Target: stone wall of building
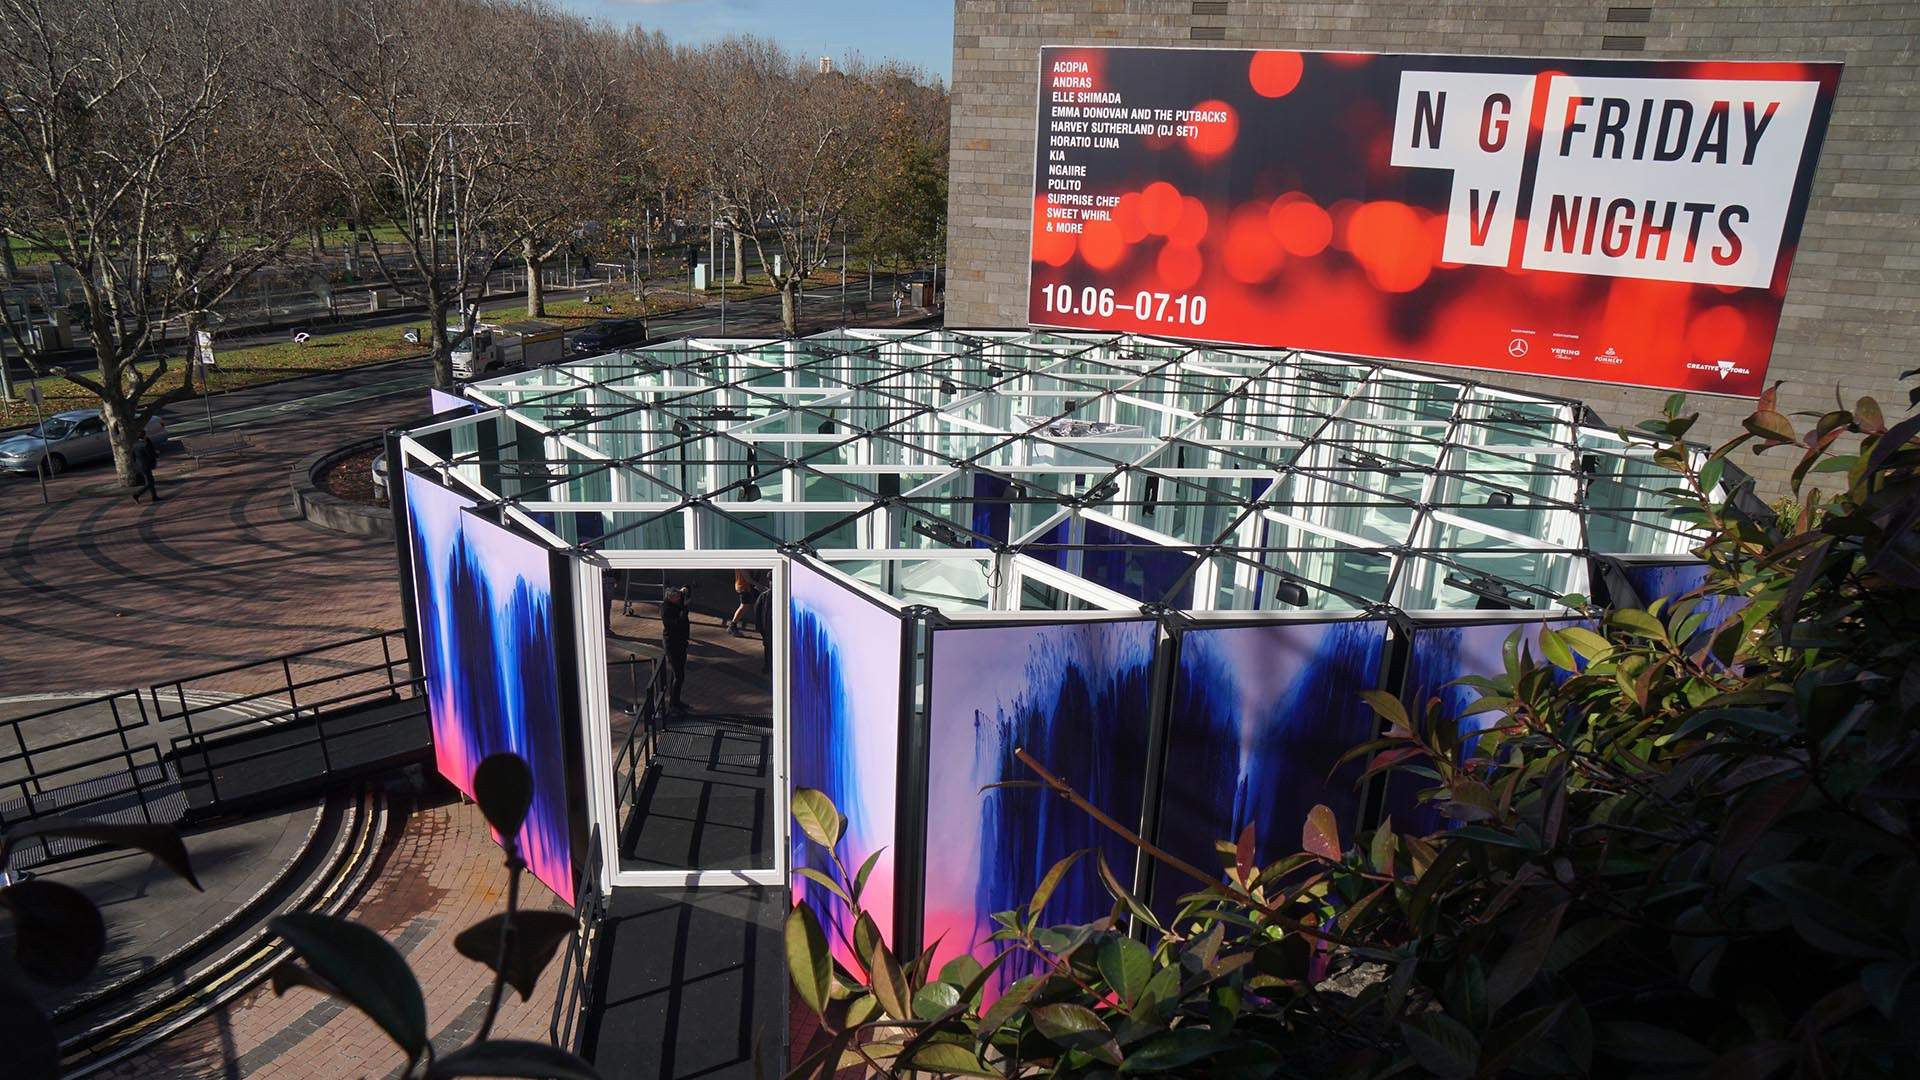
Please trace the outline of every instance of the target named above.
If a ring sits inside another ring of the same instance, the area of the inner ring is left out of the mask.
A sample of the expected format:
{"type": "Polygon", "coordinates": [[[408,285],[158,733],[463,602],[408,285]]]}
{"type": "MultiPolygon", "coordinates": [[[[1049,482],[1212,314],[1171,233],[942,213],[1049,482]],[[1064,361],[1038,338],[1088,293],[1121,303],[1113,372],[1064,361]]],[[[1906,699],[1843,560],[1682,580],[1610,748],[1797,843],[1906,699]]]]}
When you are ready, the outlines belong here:
{"type": "MultiPolygon", "coordinates": [[[[1855,0],[1646,0],[1630,5],[1560,0],[1277,2],[1273,0],[956,0],[947,324],[958,327],[1024,325],[1039,48],[1046,44],[1179,45],[1614,58],[1838,60],[1846,64],[1821,158],[1770,369],[1785,411],[1831,409],[1835,396],[1876,395],[1893,415],[1905,412],[1907,395],[1897,373],[1920,366],[1920,80],[1920,2],[1872,3],[1855,0]]],[[[1489,374],[1485,380],[1586,400],[1610,423],[1630,424],[1658,412],[1664,393],[1545,378],[1489,374]]],[[[1697,438],[1714,441],[1736,433],[1751,401],[1699,396],[1697,438]]],[[[1774,494],[1785,490],[1788,454],[1739,458],[1774,494]]]]}

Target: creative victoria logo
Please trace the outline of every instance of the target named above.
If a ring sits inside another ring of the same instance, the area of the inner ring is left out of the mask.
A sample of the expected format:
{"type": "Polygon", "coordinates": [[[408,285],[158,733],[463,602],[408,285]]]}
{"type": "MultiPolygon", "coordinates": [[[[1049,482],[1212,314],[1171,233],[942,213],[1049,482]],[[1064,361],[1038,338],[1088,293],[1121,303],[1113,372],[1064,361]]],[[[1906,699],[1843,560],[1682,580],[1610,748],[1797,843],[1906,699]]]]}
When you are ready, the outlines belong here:
{"type": "Polygon", "coordinates": [[[1820,84],[1812,80],[1645,78],[1411,70],[1400,75],[1391,164],[1453,172],[1443,257],[1450,262],[1741,287],[1764,287],[1772,281],[1789,215],[1793,185],[1815,114],[1820,84]],[[1528,171],[1534,178],[1524,237],[1517,243],[1518,200],[1528,171]],[[1529,156],[1529,118],[1540,124],[1537,154],[1529,156]]]}
{"type": "Polygon", "coordinates": [[[1689,370],[1715,373],[1722,382],[1730,375],[1739,375],[1743,376],[1751,374],[1750,369],[1730,359],[1720,359],[1710,364],[1694,362],[1686,365],[1689,370]]]}

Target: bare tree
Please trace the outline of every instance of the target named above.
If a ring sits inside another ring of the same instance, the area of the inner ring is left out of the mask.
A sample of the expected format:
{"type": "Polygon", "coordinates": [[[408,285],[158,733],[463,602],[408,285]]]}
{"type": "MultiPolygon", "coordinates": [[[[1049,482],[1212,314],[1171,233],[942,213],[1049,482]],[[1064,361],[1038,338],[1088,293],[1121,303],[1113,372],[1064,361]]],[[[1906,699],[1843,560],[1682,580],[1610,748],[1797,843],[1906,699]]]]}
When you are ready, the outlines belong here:
{"type": "Polygon", "coordinates": [[[640,71],[621,36],[559,12],[539,0],[531,0],[498,13],[505,39],[516,42],[517,61],[533,74],[518,113],[523,121],[500,136],[522,140],[520,166],[513,173],[521,187],[502,203],[498,227],[516,236],[528,277],[526,312],[531,318],[545,315],[542,267],[591,226],[610,232],[621,209],[636,201],[637,170],[642,167],[653,140],[654,118],[634,79],[640,71]]]}
{"type": "Polygon", "coordinates": [[[889,65],[874,73],[876,108],[884,110],[883,130],[873,146],[866,184],[850,214],[866,256],[898,272],[940,260],[946,248],[949,144],[948,100],[944,88],[915,70],[889,65]]]}
{"type": "Polygon", "coordinates": [[[513,200],[524,192],[529,160],[528,78],[509,68],[488,27],[505,27],[500,5],[459,0],[288,0],[300,12],[288,25],[299,28],[298,63],[288,70],[287,86],[304,107],[303,139],[310,153],[352,208],[355,221],[388,225],[400,236],[407,276],[374,244],[373,260],[387,286],[427,307],[436,383],[452,383],[448,317],[522,239],[507,221],[513,200]]]}
{"type": "Polygon", "coordinates": [[[13,318],[6,327],[37,373],[61,374],[99,396],[119,476],[132,478],[134,434],[165,404],[194,392],[191,369],[181,382],[169,379],[174,360],[149,348],[172,321],[195,329],[219,301],[284,247],[302,196],[297,172],[289,172],[277,137],[279,100],[261,86],[260,10],[253,2],[215,3],[204,0],[0,0],[0,172],[11,189],[0,205],[0,233],[25,237],[74,272],[85,306],[94,370],[44,369],[13,318]]]}
{"type": "Polygon", "coordinates": [[[699,151],[722,221],[752,244],[781,296],[782,323],[787,334],[797,334],[801,287],[808,277],[822,267],[840,235],[843,216],[860,191],[862,171],[877,126],[871,86],[860,69],[822,73],[811,71],[775,43],[755,38],[731,38],[703,52],[703,69],[695,76],[708,97],[688,122],[698,131],[699,151]],[[782,258],[777,269],[767,249],[776,245],[782,258]]]}

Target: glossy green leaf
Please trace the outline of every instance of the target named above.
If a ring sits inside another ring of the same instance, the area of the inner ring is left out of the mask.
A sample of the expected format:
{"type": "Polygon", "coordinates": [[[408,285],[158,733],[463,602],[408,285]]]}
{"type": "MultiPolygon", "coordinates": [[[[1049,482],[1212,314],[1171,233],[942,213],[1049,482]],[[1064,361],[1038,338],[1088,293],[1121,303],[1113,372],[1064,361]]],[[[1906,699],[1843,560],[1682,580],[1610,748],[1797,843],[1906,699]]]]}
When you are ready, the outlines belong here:
{"type": "Polygon", "coordinates": [[[1389,815],[1374,832],[1369,843],[1369,864],[1376,873],[1392,875],[1395,870],[1397,839],[1392,826],[1392,819],[1389,815]]]}
{"type": "Polygon", "coordinates": [[[1372,708],[1375,713],[1394,727],[1407,729],[1411,727],[1405,708],[1398,697],[1384,690],[1368,689],[1359,691],[1360,697],[1372,708]]]}
{"type": "Polygon", "coordinates": [[[1096,1013],[1083,1005],[1070,1002],[1057,1002],[1033,1008],[1031,1014],[1036,1030],[1051,1042],[1066,1049],[1092,1052],[1112,1044],[1112,1033],[1096,1013]]]}
{"type": "Polygon", "coordinates": [[[1119,1071],[1124,1075],[1157,1073],[1181,1068],[1217,1054],[1231,1045],[1229,1041],[1209,1031],[1200,1029],[1180,1029],[1168,1032],[1131,1050],[1119,1071]]]}
{"type": "Polygon", "coordinates": [[[914,1068],[938,1074],[987,1077],[1000,1075],[986,1066],[974,1052],[959,1044],[947,1042],[926,1042],[913,1051],[910,1061],[914,1068]]]}
{"type": "Polygon", "coordinates": [[[1301,844],[1304,851],[1326,859],[1339,860],[1342,854],[1338,825],[1330,808],[1320,803],[1310,810],[1303,827],[1301,844]]]}
{"type": "Polygon", "coordinates": [[[853,896],[856,901],[864,893],[870,878],[885,848],[880,848],[871,853],[857,870],[853,885],[853,896]]]}
{"type": "Polygon", "coordinates": [[[13,959],[20,969],[36,980],[57,987],[79,982],[94,970],[104,950],[106,938],[104,922],[96,905],[83,893],[67,885],[42,878],[31,878],[0,889],[0,903],[13,913],[13,959]]]}
{"type": "Polygon", "coordinates": [[[971,954],[963,953],[951,959],[940,968],[938,975],[940,981],[953,983],[957,986],[965,986],[981,973],[983,967],[971,954]]]}
{"type": "Polygon", "coordinates": [[[942,981],[934,981],[923,986],[913,993],[911,1008],[914,1017],[923,1020],[933,1020],[940,1017],[960,1002],[960,990],[958,986],[942,981]]]}
{"type": "Polygon", "coordinates": [[[794,871],[802,877],[812,881],[849,906],[853,905],[853,898],[849,896],[841,886],[825,873],[813,867],[796,867],[794,871]]]}
{"type": "Polygon", "coordinates": [[[1611,612],[1608,617],[1611,624],[1630,633],[1658,640],[1666,640],[1667,633],[1663,624],[1649,613],[1635,609],[1623,608],[1611,612]]]}
{"type": "Polygon", "coordinates": [[[1779,442],[1795,442],[1797,437],[1793,426],[1786,416],[1774,410],[1762,408],[1743,421],[1743,425],[1747,431],[1761,438],[1779,442]]]}
{"type": "Polygon", "coordinates": [[[808,838],[825,849],[831,850],[836,847],[844,830],[845,822],[829,796],[819,790],[810,788],[798,788],[792,793],[791,804],[792,816],[808,838]]]}
{"type": "Polygon", "coordinates": [[[1664,1066],[1698,1066],[1712,1060],[1712,1053],[1698,1041],[1678,1031],[1638,1021],[1614,1021],[1597,1023],[1595,1031],[1598,1051],[1613,1058],[1641,1065],[1664,1066]]]}
{"type": "Polygon", "coordinates": [[[1109,989],[1113,991],[1126,1006],[1133,1006],[1143,992],[1152,973],[1152,953],[1145,945],[1130,938],[1116,936],[1102,943],[1097,954],[1097,966],[1109,989]]]}
{"type": "Polygon", "coordinates": [[[1551,1003],[1523,1012],[1488,1032],[1484,1039],[1477,1071],[1484,1076],[1503,1076],[1507,1069],[1525,1060],[1536,1044],[1550,1032],[1565,1010],[1564,1003],[1551,1003]]]}
{"type": "Polygon", "coordinates": [[[911,1003],[912,993],[909,981],[895,957],[876,934],[869,938],[869,945],[859,958],[868,971],[871,990],[887,1015],[897,1020],[911,1019],[913,1015],[911,1003]]]}
{"type": "Polygon", "coordinates": [[[1055,862],[1043,877],[1025,906],[1031,918],[1039,918],[1047,903],[1067,872],[1086,851],[1082,849],[1071,853],[1055,862]]]}
{"type": "Polygon", "coordinates": [[[600,1080],[600,1074],[588,1063],[570,1052],[545,1043],[522,1040],[490,1040],[461,1048],[435,1060],[426,1073],[430,1080],[458,1077],[483,1077],[528,1078],[532,1080],[600,1080]]]}
{"type": "Polygon", "coordinates": [[[1473,1076],[1476,1071],[1480,1053],[1479,1043],[1471,1031],[1458,1021],[1442,1013],[1429,1011],[1401,1022],[1400,1030],[1412,1055],[1422,1068],[1438,1077],[1457,1078],[1473,1076]]]}
{"type": "Polygon", "coordinates": [[[832,965],[825,935],[817,918],[807,905],[799,904],[790,911],[785,922],[785,947],[790,978],[802,1000],[817,1014],[825,1012],[831,986],[832,965]]]}
{"type": "Polygon", "coordinates": [[[1579,669],[1569,644],[1552,627],[1542,627],[1539,638],[1543,658],[1556,667],[1569,672],[1579,669]]]}
{"type": "Polygon", "coordinates": [[[401,954],[377,932],[350,920],[316,913],[292,913],[273,918],[268,925],[297,953],[313,973],[337,989],[337,993],[379,1026],[414,1061],[425,1051],[428,1037],[425,1001],[418,982],[401,954]]]}

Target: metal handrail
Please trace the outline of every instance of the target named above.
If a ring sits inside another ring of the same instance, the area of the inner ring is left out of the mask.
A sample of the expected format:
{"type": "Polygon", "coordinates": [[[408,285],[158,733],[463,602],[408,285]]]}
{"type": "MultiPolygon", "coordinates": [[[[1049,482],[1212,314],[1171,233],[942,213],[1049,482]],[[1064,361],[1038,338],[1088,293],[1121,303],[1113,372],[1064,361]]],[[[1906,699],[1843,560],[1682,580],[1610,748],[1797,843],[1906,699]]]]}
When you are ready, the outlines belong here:
{"type": "Polygon", "coordinates": [[[625,808],[637,789],[642,766],[652,762],[658,753],[658,718],[665,665],[656,660],[635,660],[620,662],[626,664],[651,663],[652,669],[644,696],[636,695],[635,715],[621,747],[615,756],[616,766],[625,763],[625,772],[616,795],[616,815],[625,808]]]}
{"type": "Polygon", "coordinates": [[[200,672],[180,680],[171,680],[155,684],[156,688],[191,681],[197,681],[255,668],[277,664],[283,659],[292,660],[384,638],[400,635],[404,632],[396,629],[369,633],[358,637],[332,642],[300,651],[257,661],[251,661],[216,669],[200,672]]]}
{"type": "MultiPolygon", "coordinates": [[[[123,760],[130,783],[129,790],[114,791],[84,798],[53,808],[52,812],[62,816],[85,816],[79,812],[93,804],[124,798],[130,791],[137,800],[145,823],[155,824],[148,788],[157,785],[142,778],[141,770],[149,765],[165,776],[165,759],[157,745],[148,744],[57,767],[28,778],[4,782],[6,787],[18,787],[26,807],[25,815],[14,819],[15,823],[35,820],[44,816],[35,803],[35,792],[28,791],[29,780],[54,776],[118,759],[123,760]],[[151,755],[152,762],[135,762],[135,755],[151,755]]],[[[40,840],[43,861],[50,861],[54,858],[49,837],[42,836],[40,840]]]]}
{"type": "MultiPolygon", "coordinates": [[[[297,720],[304,714],[318,715],[324,710],[356,701],[385,698],[404,700],[402,696],[384,687],[373,687],[315,701],[292,704],[275,712],[239,718],[209,727],[195,729],[190,723],[185,734],[172,737],[175,743],[188,738],[214,738],[239,729],[269,726],[290,720],[297,720]]],[[[424,685],[424,678],[400,680],[395,686],[424,685]]],[[[421,701],[424,706],[424,696],[416,695],[421,701]]]]}
{"type": "Polygon", "coordinates": [[[391,630],[356,637],[269,659],[230,666],[152,685],[148,692],[154,703],[156,722],[182,721],[192,731],[194,715],[283,695],[299,707],[290,711],[294,716],[307,707],[297,703],[300,690],[376,673],[384,678],[387,689],[397,693],[398,687],[410,681],[395,678],[396,671],[408,664],[404,652],[398,660],[393,656],[392,641],[404,631],[391,630]],[[218,704],[194,705],[187,703],[188,683],[197,683],[238,672],[273,667],[281,669],[278,685],[269,689],[223,699],[218,704]],[[295,662],[377,640],[381,642],[382,660],[363,663],[303,679],[294,679],[291,669],[295,662]],[[173,708],[163,700],[163,692],[178,702],[173,708]]]}
{"type": "Polygon", "coordinates": [[[29,779],[36,779],[43,772],[35,768],[32,758],[102,739],[118,737],[123,751],[132,748],[126,733],[149,725],[152,721],[137,691],[117,691],[109,694],[74,700],[67,703],[21,716],[0,720],[0,726],[10,727],[18,750],[0,756],[0,766],[21,762],[25,764],[29,779]],[[105,729],[37,746],[29,746],[22,725],[82,708],[98,705],[105,702],[113,718],[112,726],[105,729]],[[139,708],[140,720],[130,723],[121,716],[120,701],[129,695],[139,708]]]}
{"type": "Polygon", "coordinates": [[[584,1019],[593,1002],[593,982],[598,970],[598,935],[606,913],[606,897],[600,886],[600,828],[596,823],[590,831],[587,864],[577,905],[578,926],[568,941],[568,946],[560,967],[564,982],[556,993],[549,1028],[549,1043],[576,1054],[580,1052],[586,1026],[584,1019]]]}
{"type": "MultiPolygon", "coordinates": [[[[230,666],[133,690],[68,701],[21,716],[0,719],[0,741],[11,731],[13,747],[0,754],[0,767],[24,765],[24,775],[0,780],[0,794],[17,790],[24,809],[12,815],[15,822],[55,814],[85,817],[99,804],[136,799],[142,820],[159,824],[156,814],[174,814],[163,799],[181,796],[182,779],[169,765],[169,758],[199,752],[212,805],[221,805],[211,759],[211,741],[238,729],[268,727],[288,719],[313,718],[312,731],[289,726],[292,736],[269,751],[245,754],[221,763],[224,769],[272,754],[319,744],[325,768],[318,779],[331,775],[337,740],[398,721],[414,719],[419,713],[354,720],[324,715],[335,707],[383,700],[412,701],[425,712],[424,681],[400,670],[408,661],[401,630],[366,634],[269,659],[230,666]],[[281,684],[274,689],[192,705],[187,701],[188,685],[231,673],[278,666],[281,684]],[[34,722],[104,705],[112,718],[101,729],[37,745],[26,730],[34,722]],[[378,640],[382,659],[363,663],[356,656],[346,668],[307,678],[294,678],[293,664],[378,640]],[[274,712],[196,728],[193,716],[262,700],[285,693],[289,705],[274,712]],[[119,748],[44,768],[47,755],[117,738],[119,748]],[[176,721],[183,721],[186,733],[136,746],[128,732],[176,721]],[[374,675],[368,686],[304,701],[299,692],[374,675]],[[79,796],[75,785],[97,781],[114,790],[79,796]],[[57,808],[46,805],[51,794],[64,799],[57,808]],[[178,700],[178,712],[171,710],[162,695],[178,700]],[[111,766],[93,777],[85,772],[111,766]],[[118,787],[114,783],[123,772],[127,779],[118,787]]],[[[38,848],[49,860],[54,854],[45,839],[38,848]]]]}
{"type": "MultiPolygon", "coordinates": [[[[156,709],[159,713],[158,722],[165,723],[174,720],[190,720],[191,713],[230,708],[262,700],[272,700],[284,692],[291,700],[296,691],[376,672],[391,673],[395,667],[405,667],[404,662],[385,661],[361,667],[344,670],[306,680],[293,680],[289,671],[285,676],[281,685],[271,689],[223,698],[216,703],[193,706],[183,705],[180,712],[168,714],[156,703],[156,709]]],[[[169,688],[185,689],[183,684],[168,683],[163,685],[169,688]]],[[[375,688],[366,692],[376,692],[382,688],[375,688]]],[[[162,687],[156,686],[153,690],[158,691],[162,687]]]]}
{"type": "MultiPolygon", "coordinates": [[[[314,779],[330,776],[333,771],[333,750],[328,741],[393,724],[397,719],[424,714],[428,708],[424,696],[407,699],[394,694],[393,701],[415,701],[418,710],[398,717],[387,716],[343,728],[337,725],[329,732],[324,710],[327,706],[367,696],[362,692],[300,708],[316,710],[310,735],[268,748],[223,759],[219,767],[228,769],[254,761],[317,745],[322,755],[322,770],[314,779]]],[[[170,740],[170,755],[177,761],[191,755],[198,755],[197,779],[203,779],[208,787],[209,803],[215,807],[222,804],[215,767],[211,760],[209,743],[217,737],[242,727],[256,727],[265,722],[263,718],[250,719],[198,732],[189,731],[170,740]]]]}

